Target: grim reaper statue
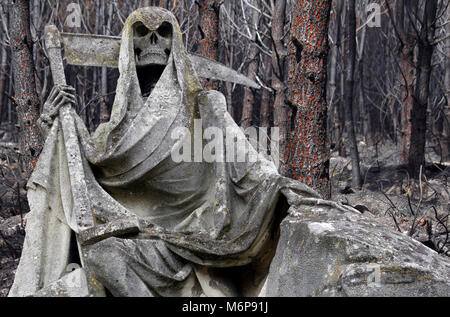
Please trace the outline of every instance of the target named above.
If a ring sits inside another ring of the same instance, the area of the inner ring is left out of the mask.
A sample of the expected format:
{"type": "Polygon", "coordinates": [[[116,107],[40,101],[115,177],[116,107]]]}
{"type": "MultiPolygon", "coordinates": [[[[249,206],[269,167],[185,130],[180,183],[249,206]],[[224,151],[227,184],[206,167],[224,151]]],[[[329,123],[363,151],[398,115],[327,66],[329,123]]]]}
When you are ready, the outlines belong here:
{"type": "Polygon", "coordinates": [[[211,296],[258,295],[276,248],[278,224],[292,205],[302,211],[321,205],[326,208],[344,208],[322,199],[316,192],[297,181],[280,176],[274,164],[258,154],[256,162],[173,162],[171,152],[188,138],[194,139],[194,121],[201,119],[203,131],[210,127],[234,130],[244,146],[236,150],[256,154],[227,111],[224,95],[216,91],[204,91],[183,45],[180,28],[175,17],[167,10],[152,7],[139,9],[129,16],[124,26],[120,47],[119,66],[120,76],[118,80],[115,100],[109,122],[102,124],[90,136],[81,118],[72,109],[65,113],[74,123],[73,134],[66,136],[60,106],[74,102],[73,89],[66,86],[55,86],[47,102],[41,120],[48,128],[45,146],[28,185],[28,197],[31,210],[28,220],[23,252],[10,296],[27,296],[41,293],[55,285],[70,285],[65,279],[71,272],[67,268],[78,264],[85,274],[90,294],[106,294],[118,296],[211,296]],[[80,150],[80,157],[71,155],[73,149],[66,141],[70,139],[80,150]],[[173,132],[183,126],[185,133],[174,140],[173,132]],[[80,217],[90,217],[84,225],[80,217]]]}

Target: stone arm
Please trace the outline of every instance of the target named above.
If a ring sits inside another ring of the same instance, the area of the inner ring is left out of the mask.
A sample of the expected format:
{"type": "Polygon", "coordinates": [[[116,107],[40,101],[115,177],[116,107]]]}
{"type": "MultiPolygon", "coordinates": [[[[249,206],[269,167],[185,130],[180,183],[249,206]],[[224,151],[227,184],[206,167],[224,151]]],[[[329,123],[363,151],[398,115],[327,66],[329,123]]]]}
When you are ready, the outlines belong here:
{"type": "MultiPolygon", "coordinates": [[[[121,236],[129,234],[137,234],[140,230],[140,225],[139,220],[135,217],[124,217],[105,224],[99,225],[83,230],[78,234],[78,238],[81,245],[85,245],[92,244],[112,236],[121,236]]],[[[59,114],[61,107],[69,103],[73,108],[77,103],[74,87],[62,85],[57,85],[53,87],[47,100],[44,105],[42,114],[38,120],[39,127],[44,138],[46,138],[50,129],[52,126],[55,119],[59,114]]]]}

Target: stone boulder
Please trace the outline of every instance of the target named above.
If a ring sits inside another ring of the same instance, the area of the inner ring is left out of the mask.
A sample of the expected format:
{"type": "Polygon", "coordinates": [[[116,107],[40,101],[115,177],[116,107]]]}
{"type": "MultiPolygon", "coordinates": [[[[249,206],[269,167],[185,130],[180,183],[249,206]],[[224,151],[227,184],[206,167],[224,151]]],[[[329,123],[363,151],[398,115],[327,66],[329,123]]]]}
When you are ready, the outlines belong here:
{"type": "Polygon", "coordinates": [[[269,274],[259,296],[450,296],[450,260],[410,237],[394,231],[373,219],[356,213],[324,210],[317,207],[314,211],[297,212],[299,216],[289,216],[283,220],[278,248],[271,264],[269,274]]]}

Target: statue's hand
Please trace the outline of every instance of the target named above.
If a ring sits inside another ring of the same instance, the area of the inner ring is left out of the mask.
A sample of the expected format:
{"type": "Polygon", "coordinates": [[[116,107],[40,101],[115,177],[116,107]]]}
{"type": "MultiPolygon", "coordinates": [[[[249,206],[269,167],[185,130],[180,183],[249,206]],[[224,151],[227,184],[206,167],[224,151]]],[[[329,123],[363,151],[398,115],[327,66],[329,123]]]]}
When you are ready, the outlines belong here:
{"type": "Polygon", "coordinates": [[[43,110],[43,115],[47,116],[52,120],[57,116],[61,107],[66,104],[76,105],[77,101],[75,95],[75,89],[70,86],[61,85],[57,85],[53,87],[53,88],[47,100],[44,105],[43,110]]]}
{"type": "Polygon", "coordinates": [[[77,101],[75,95],[75,89],[70,86],[61,85],[57,85],[53,87],[48,98],[43,107],[43,111],[38,121],[42,133],[45,137],[47,135],[49,128],[52,125],[55,118],[58,114],[61,107],[66,104],[76,105],[77,101]]]}

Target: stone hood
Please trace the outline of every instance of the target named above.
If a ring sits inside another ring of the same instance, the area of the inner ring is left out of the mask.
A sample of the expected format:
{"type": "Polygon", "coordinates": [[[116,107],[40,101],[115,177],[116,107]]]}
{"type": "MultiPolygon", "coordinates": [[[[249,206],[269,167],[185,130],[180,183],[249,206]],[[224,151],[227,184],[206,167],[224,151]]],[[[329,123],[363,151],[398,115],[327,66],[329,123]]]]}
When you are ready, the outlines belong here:
{"type": "Polygon", "coordinates": [[[101,173],[97,176],[106,182],[118,182],[117,177],[135,179],[156,165],[162,159],[168,156],[174,143],[169,136],[174,128],[182,126],[187,127],[191,125],[196,102],[197,94],[202,90],[197,76],[183,45],[182,36],[179,25],[174,15],[165,9],[153,7],[139,9],[131,14],[126,21],[123,29],[119,61],[119,68],[120,76],[118,80],[115,99],[112,110],[110,121],[99,126],[85,146],[88,159],[91,163],[101,168],[101,173]],[[151,94],[148,98],[143,98],[137,75],[135,59],[133,35],[135,23],[142,23],[149,29],[156,29],[164,22],[171,23],[173,35],[172,47],[167,65],[151,94]],[[132,170],[139,165],[140,171],[132,170]]]}

